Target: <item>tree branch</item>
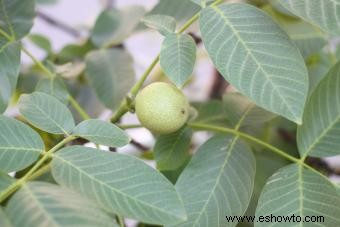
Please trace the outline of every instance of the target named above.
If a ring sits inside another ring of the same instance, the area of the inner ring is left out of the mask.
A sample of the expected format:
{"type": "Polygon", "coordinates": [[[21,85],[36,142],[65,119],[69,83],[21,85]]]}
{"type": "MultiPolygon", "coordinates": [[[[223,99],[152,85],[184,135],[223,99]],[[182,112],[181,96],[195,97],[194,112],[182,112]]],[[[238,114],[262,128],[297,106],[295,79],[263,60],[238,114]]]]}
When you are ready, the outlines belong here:
{"type": "Polygon", "coordinates": [[[62,22],[57,20],[56,19],[51,17],[45,13],[40,11],[37,11],[37,17],[49,24],[59,29],[72,36],[76,38],[79,38],[81,35],[81,33],[77,30],[62,22]]]}

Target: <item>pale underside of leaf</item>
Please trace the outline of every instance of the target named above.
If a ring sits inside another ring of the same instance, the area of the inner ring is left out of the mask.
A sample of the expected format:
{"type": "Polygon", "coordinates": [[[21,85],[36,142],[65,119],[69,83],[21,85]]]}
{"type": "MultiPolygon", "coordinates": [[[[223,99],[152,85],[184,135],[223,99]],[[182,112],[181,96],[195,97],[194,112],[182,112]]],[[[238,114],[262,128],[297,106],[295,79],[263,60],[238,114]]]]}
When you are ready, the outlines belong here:
{"type": "Polygon", "coordinates": [[[331,69],[314,90],[306,106],[306,109],[304,115],[304,124],[298,127],[298,131],[297,140],[300,154],[305,157],[308,155],[321,157],[339,155],[340,153],[340,62],[331,68],[331,69]]]}
{"type": "Polygon", "coordinates": [[[138,5],[133,5],[120,10],[114,9],[107,10],[103,12],[98,18],[93,29],[92,33],[91,38],[95,45],[100,46],[107,46],[105,47],[117,45],[124,41],[133,31],[145,13],[145,9],[138,5]]]}
{"type": "Polygon", "coordinates": [[[167,135],[162,135],[157,138],[156,143],[154,147],[154,154],[158,170],[175,170],[182,166],[189,157],[189,149],[192,135],[193,131],[189,128],[183,128],[178,131],[167,135]]]}
{"type": "MultiPolygon", "coordinates": [[[[288,226],[304,226],[308,227],[313,226],[340,226],[340,209],[338,205],[340,202],[340,198],[337,194],[336,189],[326,178],[303,167],[297,164],[292,164],[281,169],[271,177],[270,177],[265,186],[259,200],[256,212],[256,217],[272,215],[275,216],[290,216],[294,215],[302,218],[309,216],[320,216],[324,217],[324,222],[315,223],[301,222],[290,222],[288,226]]],[[[256,222],[254,226],[259,226],[263,227],[270,226],[287,226],[287,223],[269,222],[256,222]]]]}
{"type": "Polygon", "coordinates": [[[113,110],[117,108],[132,86],[135,80],[135,75],[133,67],[133,62],[132,58],[126,51],[118,49],[112,49],[108,50],[91,51],[86,57],[86,75],[88,79],[90,84],[93,88],[97,95],[100,101],[107,107],[113,110]]]}
{"type": "Polygon", "coordinates": [[[72,114],[66,106],[54,97],[45,93],[39,92],[35,92],[29,95],[21,95],[19,102],[19,109],[21,113],[30,123],[36,127],[41,129],[47,132],[58,134],[64,134],[68,135],[72,130],[75,126],[72,114]]]}
{"type": "Polygon", "coordinates": [[[193,2],[199,5],[204,8],[205,7],[207,3],[215,1],[213,0],[190,0],[193,2]]]}
{"type": "Polygon", "coordinates": [[[175,83],[178,87],[183,85],[188,79],[191,75],[193,71],[195,63],[196,57],[196,45],[192,37],[186,34],[170,34],[163,40],[162,47],[160,55],[160,64],[165,73],[171,81],[175,83]]]}
{"type": "MultiPolygon", "coordinates": [[[[33,21],[35,14],[34,8],[35,8],[35,0],[0,0],[0,29],[8,36],[13,40],[17,40],[21,38],[27,34],[33,25],[33,21]]],[[[8,39],[4,35],[0,33],[0,48],[8,42],[8,39]]]]}
{"type": "Polygon", "coordinates": [[[254,7],[244,4],[232,3],[212,7],[208,7],[203,10],[200,19],[200,28],[204,44],[212,60],[217,68],[226,79],[242,93],[252,99],[257,105],[287,118],[297,123],[302,123],[302,118],[303,108],[307,97],[308,89],[308,79],[307,70],[301,55],[295,46],[277,24],[272,21],[270,17],[254,7]]]}
{"type": "Polygon", "coordinates": [[[65,85],[61,79],[57,77],[51,79],[47,78],[40,79],[34,91],[43,92],[52,96],[56,98],[63,103],[66,104],[68,103],[69,94],[65,85]]]}
{"type": "Polygon", "coordinates": [[[19,75],[20,67],[20,42],[7,42],[2,48],[0,45],[0,114],[5,110],[16,87],[17,81],[19,75]]]}
{"type": "Polygon", "coordinates": [[[42,140],[38,134],[32,129],[23,123],[11,118],[6,117],[1,115],[0,118],[0,170],[6,172],[15,171],[20,170],[26,167],[35,161],[44,150],[44,144],[42,140]]]}
{"type": "Polygon", "coordinates": [[[327,43],[327,38],[326,34],[317,27],[301,19],[295,18],[291,18],[278,12],[269,5],[262,9],[269,14],[281,27],[289,36],[296,45],[304,58],[307,58],[321,50],[327,43]]]}
{"type": "Polygon", "coordinates": [[[173,17],[165,15],[149,15],[145,17],[144,17],[142,21],[143,21],[145,25],[151,28],[158,30],[162,35],[166,36],[175,32],[176,28],[176,21],[173,17]]]}
{"type": "Polygon", "coordinates": [[[0,226],[3,227],[13,227],[13,226],[7,214],[4,209],[0,206],[0,226]]]}
{"type": "Polygon", "coordinates": [[[259,107],[254,103],[250,100],[239,93],[229,93],[223,96],[223,101],[225,108],[226,114],[231,124],[240,128],[244,126],[249,126],[266,122],[272,120],[276,115],[263,109],[259,107]]]}
{"type": "Polygon", "coordinates": [[[72,134],[89,140],[94,143],[114,147],[121,147],[129,143],[130,140],[127,134],[123,130],[116,126],[108,122],[92,119],[81,122],[74,130],[72,134]]]}
{"type": "Polygon", "coordinates": [[[0,171],[0,194],[1,192],[1,191],[5,190],[7,187],[15,181],[15,179],[4,173],[1,173],[0,171]]]}
{"type": "Polygon", "coordinates": [[[201,146],[197,152],[193,157],[181,175],[176,184],[176,188],[182,197],[188,214],[188,220],[176,226],[207,226],[211,227],[226,226],[234,226],[238,223],[227,223],[225,219],[225,215],[243,215],[247,207],[251,197],[255,172],[255,160],[249,148],[241,141],[237,137],[217,136],[211,139],[201,146]]]}
{"type": "Polygon", "coordinates": [[[320,27],[325,31],[334,34],[340,34],[339,30],[340,18],[340,0],[303,0],[305,1],[297,0],[278,0],[280,4],[290,11],[294,14],[315,25],[320,27]]]}
{"type": "Polygon", "coordinates": [[[181,201],[172,184],[158,172],[154,170],[138,159],[134,157],[126,155],[105,152],[94,149],[77,146],[73,146],[56,153],[52,163],[52,173],[56,181],[60,184],[77,191],[84,196],[96,201],[108,210],[112,212],[148,223],[160,224],[175,223],[186,219],[185,212],[181,201]]]}
{"type": "Polygon", "coordinates": [[[194,3],[190,0],[160,0],[158,4],[147,14],[150,15],[158,14],[163,15],[168,15],[174,17],[179,24],[182,24],[192,17],[195,13],[199,12],[200,8],[197,4],[194,3]]]}
{"type": "Polygon", "coordinates": [[[52,227],[70,227],[76,224],[77,226],[88,227],[96,226],[101,227],[118,227],[118,226],[113,215],[109,215],[94,203],[69,190],[53,184],[42,182],[32,182],[23,186],[10,200],[6,207],[6,212],[13,225],[18,227],[22,226],[31,227],[43,227],[47,226],[52,227]]]}

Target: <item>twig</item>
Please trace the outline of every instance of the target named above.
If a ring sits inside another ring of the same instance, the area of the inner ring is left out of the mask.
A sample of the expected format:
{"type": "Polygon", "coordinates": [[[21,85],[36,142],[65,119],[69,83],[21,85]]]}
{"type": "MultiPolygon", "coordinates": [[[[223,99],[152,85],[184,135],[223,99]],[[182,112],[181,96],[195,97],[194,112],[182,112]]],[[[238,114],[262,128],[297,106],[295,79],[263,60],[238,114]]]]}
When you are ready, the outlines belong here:
{"type": "Polygon", "coordinates": [[[0,193],[0,204],[19,188],[27,181],[32,177],[32,174],[34,177],[35,172],[39,170],[43,165],[50,157],[51,155],[69,142],[70,142],[76,138],[73,136],[69,136],[64,139],[51,149],[48,151],[43,153],[42,157],[35,164],[24,176],[13,183],[0,193]]]}
{"type": "Polygon", "coordinates": [[[202,43],[202,41],[201,37],[200,37],[194,33],[193,32],[189,32],[188,35],[190,35],[193,39],[195,41],[196,45],[198,45],[202,43]]]}
{"type": "Polygon", "coordinates": [[[130,143],[137,148],[142,151],[150,151],[150,147],[149,149],[148,147],[133,139],[132,139],[130,143]]]}
{"type": "Polygon", "coordinates": [[[68,34],[74,36],[72,37],[79,38],[81,35],[81,33],[77,30],[62,22],[55,19],[43,12],[39,11],[37,11],[37,16],[44,21],[49,24],[63,31],[68,34]]]}
{"type": "Polygon", "coordinates": [[[222,99],[224,93],[226,88],[229,86],[228,82],[224,79],[220,73],[215,69],[215,71],[213,77],[214,77],[212,86],[209,94],[209,98],[212,99],[222,99]]]}

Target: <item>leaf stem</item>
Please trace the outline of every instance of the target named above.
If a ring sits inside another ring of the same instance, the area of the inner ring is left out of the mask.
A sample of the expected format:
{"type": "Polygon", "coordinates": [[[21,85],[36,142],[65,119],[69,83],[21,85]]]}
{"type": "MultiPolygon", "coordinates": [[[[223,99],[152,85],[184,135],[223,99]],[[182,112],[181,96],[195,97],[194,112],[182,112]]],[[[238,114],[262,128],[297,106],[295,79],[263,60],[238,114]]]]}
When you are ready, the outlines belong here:
{"type": "MultiPolygon", "coordinates": [[[[29,51],[23,46],[21,48],[24,53],[31,58],[34,63],[42,70],[47,74],[49,78],[53,78],[57,75],[50,70],[39,60],[29,51]]],[[[70,103],[84,120],[90,119],[91,118],[86,112],[79,104],[75,99],[75,98],[70,95],[69,94],[68,99],[70,102],[70,103]]]]}
{"type": "Polygon", "coordinates": [[[13,37],[8,34],[3,30],[0,28],[0,35],[4,36],[9,42],[10,42],[14,41],[14,37],[13,37]]]}
{"type": "Polygon", "coordinates": [[[143,126],[139,124],[134,124],[120,125],[118,124],[117,126],[122,129],[124,130],[127,129],[131,129],[142,128],[143,126]]]}
{"type": "Polygon", "coordinates": [[[29,180],[44,163],[45,161],[49,159],[51,155],[69,142],[75,139],[77,137],[72,136],[68,136],[48,151],[44,153],[43,154],[42,156],[28,172],[21,178],[16,181],[4,190],[0,195],[0,204],[11,195],[27,181],[29,180]]]}
{"type": "MultiPolygon", "coordinates": [[[[118,122],[121,117],[130,110],[130,106],[129,102],[126,100],[130,98],[133,100],[139,91],[142,87],[145,81],[153,69],[157,64],[159,61],[159,54],[152,62],[149,66],[145,71],[141,77],[137,82],[132,88],[130,91],[130,96],[125,98],[122,102],[118,108],[116,112],[111,119],[111,122],[114,123],[118,122]]],[[[189,28],[192,24],[198,20],[200,13],[201,12],[198,12],[185,23],[177,32],[177,34],[181,34],[182,33],[189,28]]],[[[217,5],[223,2],[225,0],[217,0],[210,5],[217,5]]]]}
{"type": "Polygon", "coordinates": [[[248,140],[255,143],[267,148],[277,154],[285,158],[286,159],[296,163],[301,163],[300,159],[298,159],[275,147],[263,141],[245,133],[243,133],[235,129],[228,128],[215,126],[210,125],[206,124],[192,123],[188,123],[188,126],[194,129],[202,130],[206,130],[231,134],[235,135],[248,140]]]}
{"type": "Polygon", "coordinates": [[[68,99],[70,103],[83,119],[86,120],[91,119],[91,118],[86,112],[79,104],[75,99],[73,96],[69,95],[68,98],[68,99]]]}
{"type": "Polygon", "coordinates": [[[23,46],[21,48],[24,53],[31,58],[34,63],[42,70],[47,74],[49,78],[54,78],[56,75],[49,70],[46,66],[42,64],[42,62],[37,59],[34,55],[23,46]]]}
{"type": "Polygon", "coordinates": [[[125,227],[124,220],[122,216],[118,215],[117,214],[118,223],[120,227],[125,227]]]}
{"type": "Polygon", "coordinates": [[[29,180],[33,180],[48,172],[49,170],[50,172],[51,166],[48,164],[45,165],[40,168],[29,177],[29,180]]]}
{"type": "Polygon", "coordinates": [[[192,128],[198,130],[202,130],[213,131],[222,133],[226,133],[241,137],[247,140],[258,144],[269,149],[271,151],[277,154],[286,159],[306,168],[317,174],[322,177],[330,183],[335,186],[337,186],[331,180],[324,175],[315,169],[305,163],[304,160],[305,158],[298,159],[290,155],[286,152],[277,148],[274,146],[252,136],[234,129],[216,126],[208,125],[209,124],[193,123],[188,123],[187,125],[192,128]]]}

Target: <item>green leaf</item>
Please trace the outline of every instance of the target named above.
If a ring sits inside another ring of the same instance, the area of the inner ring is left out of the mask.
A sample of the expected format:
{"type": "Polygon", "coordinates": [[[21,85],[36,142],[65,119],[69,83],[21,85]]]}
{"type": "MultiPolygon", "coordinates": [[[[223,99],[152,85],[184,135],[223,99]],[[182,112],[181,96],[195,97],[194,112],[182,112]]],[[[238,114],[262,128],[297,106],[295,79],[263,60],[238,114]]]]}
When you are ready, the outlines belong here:
{"type": "Polygon", "coordinates": [[[52,173],[56,181],[60,184],[79,192],[84,196],[94,200],[110,211],[128,218],[136,219],[143,222],[157,224],[175,224],[186,219],[185,212],[182,203],[173,185],[164,177],[158,172],[150,167],[140,160],[132,156],[115,153],[104,152],[99,150],[78,146],[72,146],[63,149],[54,155],[55,156],[52,162],[52,173]]]}
{"type": "Polygon", "coordinates": [[[194,3],[190,0],[160,0],[159,3],[147,14],[150,15],[157,14],[162,15],[166,15],[174,17],[178,23],[179,21],[180,25],[189,19],[195,14],[200,11],[200,7],[196,4],[194,3]]]}
{"type": "Polygon", "coordinates": [[[11,97],[11,87],[7,78],[5,77],[1,77],[0,75],[0,113],[3,113],[6,109],[8,104],[11,97]]]}
{"type": "Polygon", "coordinates": [[[297,142],[298,142],[299,152],[301,156],[306,157],[307,155],[321,157],[339,155],[340,153],[339,146],[340,148],[340,73],[340,63],[337,63],[320,82],[313,92],[306,107],[303,120],[304,124],[298,127],[297,142]]]}
{"type": "Polygon", "coordinates": [[[9,40],[1,33],[5,33],[8,37],[9,35],[12,40],[18,40],[25,36],[30,30],[33,24],[33,20],[35,15],[35,0],[0,0],[0,30],[3,32],[0,32],[0,50],[9,40]]]}
{"type": "Polygon", "coordinates": [[[0,226],[3,227],[13,227],[13,226],[7,214],[1,206],[0,209],[0,226]]]}
{"type": "Polygon", "coordinates": [[[219,100],[209,100],[211,101],[200,103],[192,103],[192,104],[196,109],[198,113],[198,116],[192,121],[195,123],[207,124],[219,126],[230,126],[230,123],[227,115],[225,106],[223,102],[219,100]]]}
{"type": "MultiPolygon", "coordinates": [[[[324,222],[317,224],[321,226],[340,226],[340,209],[339,207],[340,199],[333,184],[330,183],[327,178],[302,167],[296,164],[292,164],[281,169],[269,178],[260,197],[256,213],[256,217],[265,216],[289,216],[293,215],[302,217],[313,216],[324,216],[324,222]]],[[[272,222],[256,222],[255,227],[259,226],[263,227],[276,225],[284,226],[284,223],[272,222]]],[[[289,225],[294,226],[309,227],[312,223],[300,222],[289,225]]]]}
{"type": "Polygon", "coordinates": [[[56,227],[69,227],[74,226],[91,227],[95,226],[102,227],[118,227],[114,217],[106,213],[94,203],[69,190],[53,184],[41,182],[31,182],[24,185],[9,201],[5,209],[9,219],[10,219],[14,226],[39,227],[47,226],[56,227]]]}
{"type": "Polygon", "coordinates": [[[196,46],[195,42],[191,36],[186,34],[171,34],[166,36],[162,44],[160,55],[160,64],[165,73],[169,79],[179,87],[183,85],[188,79],[191,75],[193,71],[195,63],[196,57],[196,46]]]}
{"type": "Polygon", "coordinates": [[[68,108],[57,99],[47,94],[39,92],[35,92],[28,95],[25,94],[20,96],[19,102],[19,109],[21,113],[27,120],[30,123],[36,127],[44,131],[55,134],[63,134],[67,135],[71,132],[75,125],[72,115],[68,108]]]}
{"type": "Polygon", "coordinates": [[[247,209],[251,196],[253,188],[255,171],[255,159],[248,146],[237,138],[223,135],[214,137],[201,146],[182,173],[175,186],[183,200],[188,216],[188,220],[176,226],[234,226],[238,223],[228,223],[224,217],[232,215],[242,216],[247,209]]]}
{"type": "Polygon", "coordinates": [[[50,79],[48,78],[46,78],[40,79],[35,89],[35,91],[42,92],[52,96],[56,98],[61,102],[65,104],[69,103],[68,102],[69,94],[66,87],[64,83],[60,78],[56,77],[50,79]]]}
{"type": "Polygon", "coordinates": [[[259,106],[267,110],[285,117],[297,123],[301,124],[303,111],[308,91],[308,79],[307,70],[301,55],[295,46],[277,24],[272,21],[270,17],[255,7],[246,4],[233,3],[204,8],[200,18],[200,26],[203,42],[213,62],[222,75],[227,80],[243,94],[250,98],[259,106]]]}
{"type": "Polygon", "coordinates": [[[15,171],[23,169],[31,164],[38,159],[39,155],[44,151],[44,144],[38,133],[23,123],[14,119],[0,115],[0,171],[7,172],[15,171]]]}
{"type": "Polygon", "coordinates": [[[234,127],[240,122],[242,123],[238,127],[246,126],[250,126],[259,124],[264,123],[271,120],[276,116],[272,113],[265,110],[260,107],[256,106],[256,104],[244,96],[239,93],[227,93],[223,98],[223,102],[225,107],[225,111],[229,121],[234,127]]]}
{"type": "Polygon", "coordinates": [[[166,36],[175,32],[176,28],[176,21],[173,17],[165,15],[151,15],[144,17],[142,20],[145,25],[153,29],[155,29],[159,31],[162,35],[166,36]]]}
{"type": "Polygon", "coordinates": [[[334,59],[332,55],[327,53],[322,52],[321,50],[320,52],[308,58],[306,62],[309,74],[309,80],[310,84],[309,93],[311,94],[313,91],[317,86],[322,79],[327,73],[333,65],[334,59]]]}
{"type": "Polygon", "coordinates": [[[30,34],[28,38],[29,38],[31,42],[32,42],[38,47],[45,51],[49,54],[53,52],[52,49],[52,45],[49,39],[45,36],[38,34],[30,34]]]}
{"type": "Polygon", "coordinates": [[[119,49],[111,49],[109,50],[105,50],[93,51],[88,54],[86,58],[86,74],[90,84],[94,89],[98,97],[105,106],[113,110],[115,110],[127,94],[131,87],[132,87],[135,80],[135,75],[133,67],[133,62],[131,57],[128,53],[123,50],[119,49]]]}
{"type": "Polygon", "coordinates": [[[36,0],[37,4],[46,5],[52,5],[57,3],[59,1],[57,0],[36,0]]]}
{"type": "Polygon", "coordinates": [[[183,165],[178,168],[174,170],[169,170],[159,171],[173,184],[175,184],[177,180],[183,171],[185,167],[186,167],[190,160],[190,156],[183,164],[183,165]]]}
{"type": "Polygon", "coordinates": [[[199,5],[204,8],[205,7],[207,3],[215,1],[213,0],[190,0],[193,2],[199,5]]]}
{"type": "Polygon", "coordinates": [[[294,19],[298,19],[298,17],[292,13],[287,9],[281,5],[278,1],[279,0],[270,0],[267,2],[266,2],[267,0],[264,0],[263,4],[264,3],[269,3],[272,8],[276,10],[275,11],[287,17],[294,19]]]}
{"type": "MultiPolygon", "coordinates": [[[[20,42],[12,42],[14,43],[9,43],[1,47],[0,48],[0,113],[4,112],[10,100],[12,94],[15,90],[20,69],[20,42]]],[[[0,24],[1,26],[1,19],[0,24]]],[[[1,34],[0,37],[1,40],[1,34]]],[[[1,1],[0,4],[1,6],[1,1]]]]}
{"type": "Polygon", "coordinates": [[[92,119],[81,122],[74,130],[72,134],[86,139],[94,143],[108,146],[113,147],[121,147],[129,143],[130,139],[126,133],[121,129],[113,124],[99,120],[92,119]]]}
{"type": "Polygon", "coordinates": [[[313,24],[318,26],[327,32],[334,34],[339,34],[340,14],[338,13],[338,9],[340,6],[340,2],[337,0],[303,0],[305,1],[297,0],[278,0],[279,3],[291,12],[296,15],[313,24]]]}
{"type": "Polygon", "coordinates": [[[156,143],[154,147],[154,154],[158,170],[175,170],[182,166],[186,161],[189,157],[189,150],[191,142],[191,138],[193,133],[190,128],[183,127],[183,128],[173,133],[157,137],[156,143]]]}
{"type": "Polygon", "coordinates": [[[8,175],[8,174],[0,172],[0,193],[4,190],[16,180],[8,175]]]}
{"type": "Polygon", "coordinates": [[[300,51],[303,57],[306,58],[313,54],[314,54],[321,50],[327,43],[326,35],[318,28],[300,19],[288,17],[276,12],[272,7],[268,6],[263,9],[281,26],[281,28],[288,34],[291,39],[296,45],[300,51]]]}
{"type": "Polygon", "coordinates": [[[131,6],[121,10],[113,9],[103,11],[99,16],[96,22],[92,32],[91,38],[95,45],[100,46],[108,46],[120,44],[123,41],[132,33],[145,13],[144,7],[139,6],[131,6]]]}
{"type": "Polygon", "coordinates": [[[60,62],[62,64],[66,64],[72,61],[79,60],[81,60],[82,61],[86,54],[95,48],[94,44],[90,41],[92,40],[87,40],[86,42],[78,44],[69,44],[62,48],[58,55],[58,62],[60,62]]]}
{"type": "MultiPolygon", "coordinates": [[[[250,216],[250,215],[254,216],[257,205],[257,203],[264,186],[265,186],[266,182],[270,176],[274,174],[278,169],[289,164],[290,164],[290,162],[280,156],[265,149],[264,150],[258,151],[254,153],[256,160],[256,171],[254,183],[254,188],[251,201],[249,205],[245,214],[246,217],[246,215],[250,216]]],[[[249,226],[255,226],[250,222],[246,222],[252,225],[249,226]]],[[[238,223],[242,225],[242,222],[238,223]]],[[[240,227],[244,225],[239,226],[238,224],[238,227],[240,227]]],[[[246,223],[245,221],[244,224],[246,223]]]]}

